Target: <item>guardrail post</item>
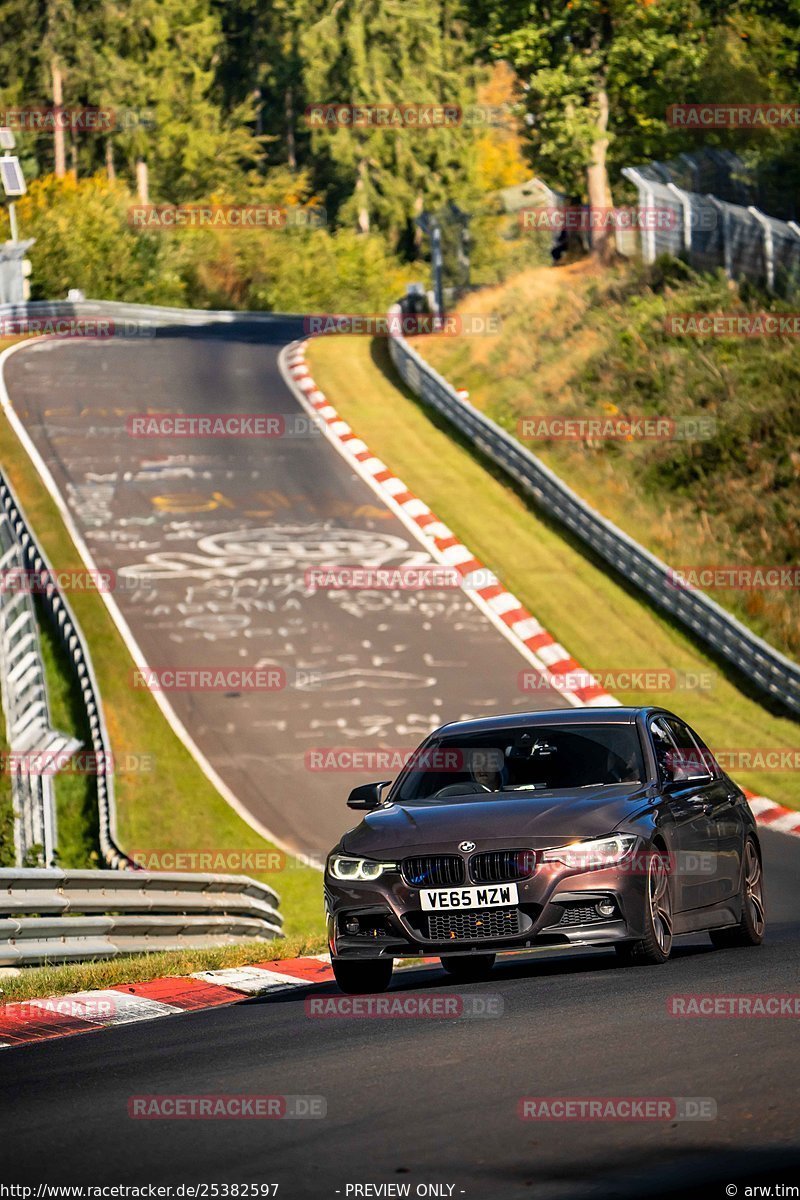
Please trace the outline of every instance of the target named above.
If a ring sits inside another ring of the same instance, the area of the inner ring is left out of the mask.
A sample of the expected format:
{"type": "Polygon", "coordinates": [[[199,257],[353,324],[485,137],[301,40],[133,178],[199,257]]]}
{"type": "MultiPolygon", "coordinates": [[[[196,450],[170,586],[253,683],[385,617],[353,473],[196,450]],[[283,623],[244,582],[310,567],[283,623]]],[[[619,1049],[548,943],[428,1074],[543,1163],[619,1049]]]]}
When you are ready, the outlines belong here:
{"type": "MultiPolygon", "coordinates": [[[[640,223],[642,227],[641,234],[641,246],[643,261],[649,264],[654,263],[656,256],[655,229],[652,221],[645,221],[640,223]]],[[[639,194],[639,208],[648,208],[648,201],[654,194],[646,179],[635,168],[624,168],[621,173],[634,183],[639,194]],[[641,202],[644,196],[644,203],[641,202]]]]}
{"type": "Polygon", "coordinates": [[[752,214],[761,226],[763,231],[763,250],[767,290],[771,291],[775,290],[774,242],[772,228],[768,218],[756,206],[748,206],[748,212],[752,214]]]}
{"type": "Polygon", "coordinates": [[[729,205],[710,194],[706,194],[706,198],[710,201],[721,215],[721,231],[724,273],[728,279],[733,279],[733,269],[732,250],[729,225],[730,221],[729,205]]]}
{"type": "Polygon", "coordinates": [[[667,186],[670,191],[677,197],[681,207],[683,222],[683,249],[687,256],[687,258],[691,258],[692,242],[692,222],[691,199],[688,193],[677,187],[674,183],[670,182],[667,186]]]}

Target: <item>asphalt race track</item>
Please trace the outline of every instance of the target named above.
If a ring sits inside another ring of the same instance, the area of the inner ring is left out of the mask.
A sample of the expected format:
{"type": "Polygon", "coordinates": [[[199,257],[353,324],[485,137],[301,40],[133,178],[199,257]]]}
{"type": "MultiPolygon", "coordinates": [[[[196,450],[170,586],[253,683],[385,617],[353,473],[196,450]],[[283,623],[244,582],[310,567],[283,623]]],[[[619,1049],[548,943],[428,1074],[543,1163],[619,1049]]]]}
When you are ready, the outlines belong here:
{"type": "Polygon", "coordinates": [[[522,692],[518,673],[532,669],[461,591],[308,591],[305,570],[330,563],[383,566],[431,562],[428,553],[310,424],[280,376],[277,361],[281,347],[302,333],[299,321],[276,318],[275,323],[160,329],[155,337],[44,342],[12,356],[4,369],[8,391],[101,569],[114,571],[116,600],[151,668],[283,668],[288,686],[275,691],[171,691],[172,706],[208,759],[243,804],[281,841],[320,860],[350,823],[344,801],[352,785],[397,774],[397,770],[341,773],[314,769],[314,754],[325,749],[412,750],[431,729],[447,720],[519,709],[564,707],[563,698],[550,689],[522,692]],[[134,437],[125,432],[128,417],[144,413],[279,414],[294,435],[262,439],[134,437]]]}
{"type": "MultiPolygon", "coordinates": [[[[308,998],[340,995],[332,985],[0,1051],[0,1184],[278,1184],[281,1200],[411,1194],[483,1200],[732,1195],[725,1185],[800,1185],[800,1107],[796,1018],[676,1018],[667,1007],[672,996],[796,994],[800,975],[800,841],[763,830],[769,935],[760,949],[715,951],[705,934],[680,938],[667,966],[625,968],[610,951],[553,951],[501,960],[488,982],[456,985],[436,966],[397,973],[390,995],[454,995],[500,1013],[492,1017],[320,1018],[306,1012],[308,998]],[[274,1120],[140,1120],[128,1116],[131,1098],[166,1094],[322,1097],[324,1117],[274,1120]],[[521,1098],[690,1098],[717,1114],[706,1120],[612,1121],[522,1121],[521,1098]]],[[[290,322],[271,326],[170,331],[150,340],[40,345],[11,357],[5,371],[10,393],[100,565],[118,573],[117,599],[151,667],[280,665],[290,684],[277,693],[174,692],[171,702],[211,762],[251,811],[280,837],[314,854],[326,848],[348,822],[344,794],[365,776],[308,771],[306,753],[315,747],[412,746],[435,722],[515,708],[561,706],[554,693],[521,694],[516,679],[525,662],[461,593],[310,594],[298,583],[307,567],[329,562],[387,564],[421,561],[421,547],[318,435],[260,441],[136,439],[124,434],[126,417],[143,411],[301,413],[276,369],[279,348],[298,333],[290,322]]]]}
{"type": "Polygon", "coordinates": [[[278,1182],[283,1200],[345,1196],[347,1184],[407,1183],[453,1185],[441,1194],[487,1200],[499,1197],[724,1196],[726,1183],[775,1183],[800,1184],[796,1019],[677,1019],[666,1010],[670,995],[796,992],[800,966],[800,844],[789,836],[763,832],[770,924],[767,941],[758,949],[714,951],[704,935],[678,940],[673,959],[663,967],[623,968],[610,951],[540,955],[503,962],[487,982],[454,986],[438,968],[405,972],[389,994],[417,992],[500,997],[504,1015],[490,1018],[320,1018],[305,1015],[305,996],[337,992],[333,985],[265,999],[0,1052],[2,1182],[115,1183],[278,1182]],[[298,1120],[135,1120],[126,1115],[130,1096],[165,1094],[322,1095],[328,1107],[325,1118],[298,1120]],[[678,1122],[521,1122],[516,1113],[522,1097],[703,1097],[716,1102],[716,1120],[678,1122]]]}

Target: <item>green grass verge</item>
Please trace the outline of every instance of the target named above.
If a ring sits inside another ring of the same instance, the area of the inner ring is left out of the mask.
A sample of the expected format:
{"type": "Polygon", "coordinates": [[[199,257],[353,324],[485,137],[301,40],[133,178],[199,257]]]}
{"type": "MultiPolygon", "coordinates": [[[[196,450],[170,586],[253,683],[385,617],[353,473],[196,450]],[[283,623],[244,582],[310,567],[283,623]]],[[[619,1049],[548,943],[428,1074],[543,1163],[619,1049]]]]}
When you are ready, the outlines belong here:
{"type": "MultiPolygon", "coordinates": [[[[15,866],[14,827],[14,811],[12,797],[10,774],[3,769],[0,773],[0,868],[15,866]]],[[[6,755],[8,749],[5,726],[2,712],[0,710],[0,754],[6,755]]]]}
{"type": "MultiPolygon", "coordinates": [[[[153,770],[121,771],[115,777],[119,837],[123,847],[170,851],[215,850],[262,850],[272,848],[230,808],[168,725],[150,692],[129,687],[132,660],[99,593],[88,591],[71,594],[70,602],[90,649],[104,706],[113,753],[117,762],[132,763],[146,759],[153,770]]],[[[82,563],[56,507],[4,415],[0,419],[0,464],[16,493],[44,551],[57,571],[82,570],[82,563]]],[[[313,937],[322,948],[324,932],[320,873],[289,859],[283,869],[255,875],[279,892],[287,936],[313,937]]],[[[80,857],[91,843],[91,833],[79,830],[85,814],[85,797],[76,790],[59,796],[60,812],[69,841],[69,854],[80,857]]],[[[54,715],[69,723],[69,690],[57,684],[53,693],[54,715]]],[[[55,645],[45,637],[45,652],[52,667],[56,657],[55,645]]]]}
{"type": "MultiPolygon", "coordinates": [[[[357,433],[501,579],[583,666],[592,670],[669,669],[709,681],[710,688],[659,692],[616,693],[623,703],[653,703],[676,709],[715,748],[800,747],[800,728],[796,722],[771,714],[747,696],[689,638],[587,558],[580,548],[538,515],[515,489],[456,439],[450,429],[398,384],[384,341],[340,336],[313,340],[307,353],[315,381],[357,433]]],[[[789,806],[800,807],[800,783],[795,772],[737,772],[739,783],[789,806]]]]}
{"type": "MultiPolygon", "coordinates": [[[[12,867],[16,864],[14,841],[14,813],[10,772],[0,769],[0,868],[12,867]]],[[[4,713],[0,709],[0,754],[5,755],[8,750],[8,746],[4,713]]],[[[0,352],[20,339],[8,338],[0,338],[0,352]]]]}
{"type": "Polygon", "coordinates": [[[208,949],[167,951],[92,962],[24,968],[19,975],[0,975],[0,1004],[65,994],[77,991],[101,989],[125,983],[142,982],[161,977],[187,975],[194,972],[241,966],[319,952],[325,948],[316,937],[295,936],[288,939],[269,942],[257,941],[208,949]]]}
{"type": "MultiPolygon", "coordinates": [[[[58,865],[68,870],[103,866],[99,847],[96,777],[92,774],[67,771],[54,775],[53,780],[56,810],[57,854],[58,865]]],[[[41,603],[37,598],[36,606],[51,722],[54,728],[79,740],[85,750],[91,751],[91,735],[77,680],[64,647],[46,616],[41,603]]]]}

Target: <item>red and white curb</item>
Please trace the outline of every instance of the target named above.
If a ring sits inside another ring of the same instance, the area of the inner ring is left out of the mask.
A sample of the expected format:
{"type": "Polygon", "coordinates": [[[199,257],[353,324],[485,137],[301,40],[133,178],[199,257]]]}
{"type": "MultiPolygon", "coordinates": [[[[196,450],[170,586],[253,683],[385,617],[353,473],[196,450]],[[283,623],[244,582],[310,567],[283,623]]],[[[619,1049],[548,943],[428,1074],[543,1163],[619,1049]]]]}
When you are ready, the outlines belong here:
{"type": "MultiPolygon", "coordinates": [[[[163,977],[139,983],[120,984],[110,988],[0,1005],[0,1050],[80,1033],[98,1032],[102,1029],[195,1011],[236,1004],[256,996],[271,996],[334,982],[334,977],[328,954],[323,954],[195,973],[188,976],[163,977]]],[[[440,967],[439,958],[423,957],[405,965],[414,969],[440,967]]]]}
{"type": "Polygon", "coordinates": [[[576,706],[618,704],[588,672],[583,672],[575,660],[522,604],[456,536],[366,445],[352,430],[312,379],[302,345],[289,347],[282,362],[288,382],[306,410],[320,419],[329,438],[355,469],[412,531],[436,560],[457,572],[464,590],[554,687],[566,702],[576,706]],[[577,673],[586,678],[586,685],[569,690],[560,684],[565,677],[577,673]]]}
{"type": "Polygon", "coordinates": [[[187,1012],[234,1004],[252,996],[269,995],[333,981],[333,974],[327,954],[196,973],[185,977],[165,977],[139,983],[121,984],[105,989],[0,1005],[0,1049],[80,1033],[97,1032],[102,1029],[187,1012]]]}
{"type": "Polygon", "coordinates": [[[800,812],[782,806],[766,797],[755,795],[744,789],[751,809],[758,823],[776,831],[800,836],[800,812]]]}
{"type": "MultiPolygon", "coordinates": [[[[617,706],[620,702],[604,690],[594,679],[495,576],[485,583],[490,572],[435,514],[375,455],[342,418],[312,378],[305,356],[305,343],[294,343],[282,353],[280,363],[285,380],[306,411],[318,418],[327,437],[371,488],[417,537],[436,560],[458,572],[464,591],[522,654],[549,681],[566,702],[575,706],[617,706]],[[569,690],[560,684],[563,678],[576,675],[586,680],[585,685],[569,690]],[[475,587],[476,571],[484,585],[475,587]]],[[[758,823],[778,831],[800,836],[800,812],[786,808],[769,799],[746,791],[747,798],[758,823]]]]}

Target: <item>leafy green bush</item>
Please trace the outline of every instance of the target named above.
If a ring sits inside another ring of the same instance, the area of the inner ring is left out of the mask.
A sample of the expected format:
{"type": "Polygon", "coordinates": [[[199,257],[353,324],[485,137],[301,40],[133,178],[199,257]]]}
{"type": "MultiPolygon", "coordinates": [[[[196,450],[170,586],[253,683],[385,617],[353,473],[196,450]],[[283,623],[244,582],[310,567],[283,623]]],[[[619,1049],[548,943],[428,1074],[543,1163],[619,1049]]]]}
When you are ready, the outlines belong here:
{"type": "Polygon", "coordinates": [[[196,203],[265,205],[298,214],[299,223],[273,229],[189,226],[178,229],[131,226],[128,213],[136,198],[121,184],[99,175],[77,181],[71,175],[60,181],[51,176],[35,181],[17,206],[21,237],[37,239],[31,250],[33,299],[63,299],[70,288],[78,288],[91,298],[206,308],[263,309],[274,311],[380,312],[403,291],[406,283],[426,274],[426,267],[404,265],[389,253],[379,235],[360,235],[344,228],[335,232],[303,221],[303,211],[321,213],[303,178],[277,169],[266,181],[253,177],[238,195],[219,192],[196,203]]]}

